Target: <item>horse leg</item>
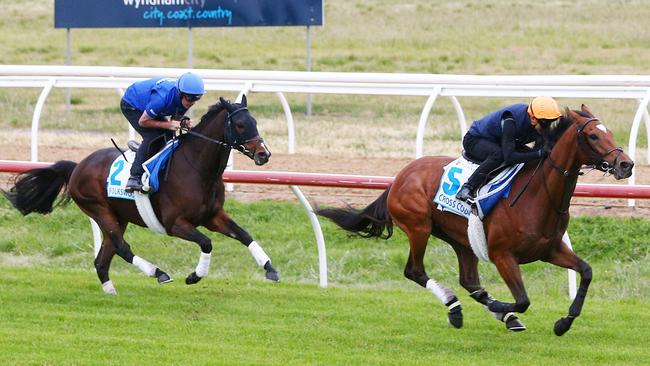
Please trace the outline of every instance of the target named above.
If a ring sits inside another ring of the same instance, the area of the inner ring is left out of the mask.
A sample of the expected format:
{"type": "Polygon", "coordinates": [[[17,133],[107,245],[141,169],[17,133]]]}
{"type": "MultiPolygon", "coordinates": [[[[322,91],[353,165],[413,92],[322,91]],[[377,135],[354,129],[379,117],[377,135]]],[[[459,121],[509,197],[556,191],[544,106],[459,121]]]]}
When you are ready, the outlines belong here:
{"type": "Polygon", "coordinates": [[[222,211],[212,218],[206,226],[207,229],[217,232],[235,239],[239,241],[246,246],[257,263],[261,267],[266,271],[265,277],[269,280],[276,282],[280,281],[278,273],[271,263],[271,260],[259,244],[243,229],[236,224],[225,212],[222,211]]]}
{"type": "Polygon", "coordinates": [[[551,258],[545,261],[561,267],[574,270],[580,274],[581,278],[580,284],[576,296],[569,309],[569,313],[567,317],[563,317],[556,321],[554,328],[554,332],[557,336],[561,336],[569,330],[574,319],[580,315],[592,277],[592,270],[590,265],[577,256],[567,245],[563,243],[560,248],[551,258]]]}
{"type": "Polygon", "coordinates": [[[194,272],[187,276],[185,282],[189,285],[198,283],[200,280],[208,275],[212,249],[211,240],[203,234],[193,225],[185,219],[177,219],[170,231],[170,234],[183,239],[197,243],[201,250],[199,261],[194,272]]]}
{"type": "Polygon", "coordinates": [[[430,278],[426,273],[423,261],[429,236],[429,231],[417,232],[403,230],[406,232],[410,242],[410,252],[404,272],[405,277],[415,282],[421,286],[431,291],[444,305],[448,307],[448,320],[449,324],[456,328],[461,328],[463,323],[462,308],[460,302],[452,290],[430,278]]]}
{"type": "Polygon", "coordinates": [[[102,246],[99,251],[94,263],[98,277],[102,285],[103,291],[108,294],[115,295],[117,294],[116,290],[112,282],[109,277],[109,271],[111,262],[116,252],[111,242],[106,235],[103,240],[102,246]]]}
{"type": "Polygon", "coordinates": [[[459,281],[462,287],[466,289],[474,300],[480,303],[498,320],[504,323],[507,329],[513,331],[520,331],[527,330],[525,326],[513,312],[493,312],[488,309],[488,303],[496,300],[480,285],[480,277],[478,271],[478,258],[474,255],[472,251],[461,245],[451,244],[456,253],[459,265],[459,281]]]}
{"type": "MultiPolygon", "coordinates": [[[[102,245],[94,261],[95,268],[99,279],[102,284],[102,288],[106,294],[117,295],[115,287],[109,277],[109,271],[111,263],[116,251],[111,241],[108,236],[104,234],[102,245]]],[[[120,223],[120,228],[123,233],[126,230],[127,222],[120,223]]]]}
{"type": "MultiPolygon", "coordinates": [[[[82,210],[95,220],[103,233],[104,241],[108,240],[114,249],[115,253],[127,262],[137,267],[149,277],[156,277],[161,284],[173,281],[169,275],[143,258],[136,256],[132,251],[129,244],[124,240],[123,235],[126,225],[124,224],[118,224],[118,218],[107,209],[101,214],[95,215],[91,215],[92,211],[83,206],[82,210]]],[[[106,272],[106,278],[108,278],[108,272],[106,272]]],[[[97,210],[96,212],[102,212],[102,210],[97,210]]]]}
{"type": "Polygon", "coordinates": [[[525,289],[518,264],[514,257],[509,254],[492,253],[491,257],[501,276],[510,290],[512,295],[515,299],[515,303],[506,303],[496,300],[487,300],[488,311],[498,313],[508,313],[513,312],[524,313],[530,305],[530,302],[525,289]]]}

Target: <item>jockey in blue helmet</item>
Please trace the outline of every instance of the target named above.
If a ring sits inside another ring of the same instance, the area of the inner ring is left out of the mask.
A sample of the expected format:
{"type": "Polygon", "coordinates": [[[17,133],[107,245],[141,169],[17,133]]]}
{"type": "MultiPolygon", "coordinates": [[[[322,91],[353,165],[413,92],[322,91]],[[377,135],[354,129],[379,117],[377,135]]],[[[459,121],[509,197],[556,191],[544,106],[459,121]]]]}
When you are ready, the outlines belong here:
{"type": "MultiPolygon", "coordinates": [[[[203,80],[196,74],[188,72],[180,76],[178,80],[162,78],[156,78],[140,81],[133,84],[127,89],[121,101],[121,108],[122,112],[131,125],[143,138],[142,143],[137,151],[130,171],[131,175],[127,183],[125,190],[129,192],[142,190],[141,178],[144,171],[142,164],[147,158],[149,146],[152,141],[162,136],[167,140],[172,138],[174,134],[181,126],[181,120],[186,112],[200,99],[205,92],[203,80]]],[[[187,126],[192,127],[192,121],[188,121],[187,126]]]]}

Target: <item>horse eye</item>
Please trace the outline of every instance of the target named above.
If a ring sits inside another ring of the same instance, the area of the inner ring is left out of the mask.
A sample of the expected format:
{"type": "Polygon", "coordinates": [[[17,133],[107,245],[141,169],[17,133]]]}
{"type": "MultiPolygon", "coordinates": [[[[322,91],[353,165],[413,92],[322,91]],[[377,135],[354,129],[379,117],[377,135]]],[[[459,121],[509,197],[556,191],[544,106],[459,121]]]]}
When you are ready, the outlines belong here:
{"type": "Polygon", "coordinates": [[[595,134],[590,134],[590,136],[589,136],[591,140],[597,140],[598,138],[599,137],[595,134]]]}

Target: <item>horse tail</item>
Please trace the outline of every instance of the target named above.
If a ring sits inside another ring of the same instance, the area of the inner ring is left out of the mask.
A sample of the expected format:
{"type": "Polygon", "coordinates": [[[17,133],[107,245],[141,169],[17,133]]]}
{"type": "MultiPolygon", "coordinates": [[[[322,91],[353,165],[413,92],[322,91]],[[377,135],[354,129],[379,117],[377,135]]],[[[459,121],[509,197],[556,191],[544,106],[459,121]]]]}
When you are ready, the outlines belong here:
{"type": "Polygon", "coordinates": [[[69,203],[70,198],[67,185],[71,175],[77,163],[65,160],[61,160],[48,167],[32,169],[19,174],[14,181],[14,186],[8,191],[2,191],[15,208],[17,209],[24,215],[34,212],[44,214],[50,213],[55,206],[54,202],[62,188],[64,188],[63,195],[56,205],[69,203]]]}
{"type": "Polygon", "coordinates": [[[387,202],[387,197],[391,187],[385,191],[373,202],[363,210],[358,210],[351,207],[343,208],[330,208],[316,209],[314,213],[328,218],[340,227],[346,230],[367,238],[374,237],[385,239],[391,238],[393,231],[393,222],[388,211],[387,202]]]}

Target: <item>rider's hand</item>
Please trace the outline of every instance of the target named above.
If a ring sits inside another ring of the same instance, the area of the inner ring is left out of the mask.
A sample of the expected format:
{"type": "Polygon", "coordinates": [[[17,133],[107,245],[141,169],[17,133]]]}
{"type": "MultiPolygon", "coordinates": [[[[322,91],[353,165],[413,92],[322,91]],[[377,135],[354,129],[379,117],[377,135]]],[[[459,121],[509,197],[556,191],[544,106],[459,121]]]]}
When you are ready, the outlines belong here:
{"type": "Polygon", "coordinates": [[[181,122],[176,120],[171,119],[169,122],[169,126],[168,129],[173,131],[177,131],[180,127],[181,126],[181,122]]]}
{"type": "Polygon", "coordinates": [[[548,147],[545,146],[541,148],[538,151],[539,158],[544,158],[548,157],[551,151],[548,147]]]}

